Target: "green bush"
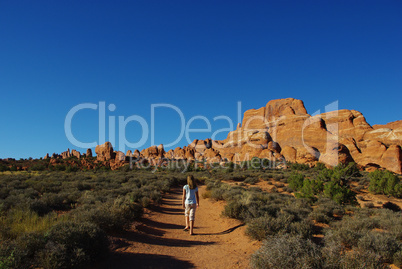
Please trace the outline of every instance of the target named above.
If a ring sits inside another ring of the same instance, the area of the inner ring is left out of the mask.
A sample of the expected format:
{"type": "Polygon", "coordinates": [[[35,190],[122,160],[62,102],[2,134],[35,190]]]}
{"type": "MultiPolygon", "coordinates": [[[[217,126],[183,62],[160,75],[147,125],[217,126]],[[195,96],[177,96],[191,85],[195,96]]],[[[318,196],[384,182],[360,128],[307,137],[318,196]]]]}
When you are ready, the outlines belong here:
{"type": "Polygon", "coordinates": [[[303,187],[303,183],[305,179],[305,176],[302,174],[295,172],[293,172],[288,179],[289,185],[293,190],[298,191],[303,187]]]}
{"type": "Polygon", "coordinates": [[[326,169],[326,167],[324,163],[318,162],[317,162],[314,167],[314,170],[319,171],[326,169]]]}
{"type": "Polygon", "coordinates": [[[305,178],[303,182],[303,186],[299,189],[301,191],[295,195],[297,196],[295,197],[301,198],[305,198],[309,200],[314,201],[316,200],[316,195],[317,195],[323,191],[323,182],[319,179],[309,179],[305,178]]]}
{"type": "Polygon", "coordinates": [[[396,175],[389,171],[386,171],[376,170],[372,172],[369,175],[370,180],[369,191],[376,194],[381,194],[390,195],[398,198],[402,198],[402,184],[400,184],[400,180],[399,179],[396,175]]]}
{"type": "Polygon", "coordinates": [[[292,170],[301,171],[305,171],[310,169],[310,166],[307,164],[295,163],[291,163],[293,164],[290,164],[289,168],[292,170]]]}
{"type": "Polygon", "coordinates": [[[324,190],[323,192],[325,196],[335,201],[340,204],[356,204],[357,202],[356,198],[356,194],[348,188],[349,187],[339,185],[338,183],[334,181],[329,181],[331,182],[327,182],[324,186],[324,190]]]}
{"type": "Polygon", "coordinates": [[[8,246],[8,253],[12,258],[12,265],[8,268],[31,268],[32,265],[40,267],[40,263],[38,260],[38,252],[44,248],[46,243],[46,240],[42,233],[34,232],[30,232],[23,235],[12,242],[8,246]]]}

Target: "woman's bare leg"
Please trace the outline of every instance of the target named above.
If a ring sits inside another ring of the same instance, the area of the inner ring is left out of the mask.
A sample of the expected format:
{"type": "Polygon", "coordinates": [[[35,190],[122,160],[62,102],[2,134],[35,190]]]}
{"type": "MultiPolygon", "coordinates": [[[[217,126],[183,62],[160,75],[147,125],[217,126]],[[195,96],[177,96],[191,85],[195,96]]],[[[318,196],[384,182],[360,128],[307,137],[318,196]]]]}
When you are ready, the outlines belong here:
{"type": "Polygon", "coordinates": [[[191,220],[190,223],[190,235],[192,235],[193,234],[194,220],[191,220]]]}
{"type": "Polygon", "coordinates": [[[188,229],[189,227],[189,217],[187,217],[189,216],[185,217],[186,221],[186,226],[184,227],[188,229]]]}

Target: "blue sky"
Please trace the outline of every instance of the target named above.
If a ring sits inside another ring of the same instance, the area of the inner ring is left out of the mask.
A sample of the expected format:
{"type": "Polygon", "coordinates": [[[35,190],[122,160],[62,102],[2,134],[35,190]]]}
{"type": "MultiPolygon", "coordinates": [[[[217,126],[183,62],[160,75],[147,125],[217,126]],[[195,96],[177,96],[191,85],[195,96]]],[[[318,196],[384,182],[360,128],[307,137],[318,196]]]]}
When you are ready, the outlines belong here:
{"type": "MultiPolygon", "coordinates": [[[[354,109],[362,112],[370,124],[382,124],[401,119],[402,75],[402,1],[395,1],[233,1],[4,1],[0,1],[0,158],[11,157],[15,158],[42,157],[47,153],[60,152],[73,148],[83,151],[70,143],[66,136],[64,126],[66,115],[73,107],[83,103],[115,105],[115,111],[106,110],[106,129],[109,129],[109,117],[116,120],[115,136],[119,136],[118,117],[138,116],[150,124],[151,104],[166,103],[176,106],[185,115],[186,121],[198,114],[211,121],[211,132],[192,133],[190,139],[211,137],[212,131],[228,127],[227,120],[213,120],[215,116],[226,115],[237,124],[237,102],[241,102],[241,111],[264,106],[269,100],[290,97],[302,99],[311,114],[338,99],[340,109],[354,109]]],[[[155,109],[155,144],[167,144],[175,140],[180,132],[180,120],[176,112],[167,108],[155,109]]],[[[81,142],[99,142],[98,110],[85,109],[73,116],[72,133],[81,142]]],[[[129,142],[140,141],[142,127],[137,121],[127,124],[125,136],[129,142]]],[[[201,120],[194,120],[191,128],[205,128],[206,124],[201,120]]],[[[188,144],[183,138],[175,147],[188,144]]],[[[223,140],[227,133],[222,133],[216,137],[223,140]]],[[[151,142],[149,138],[141,148],[149,146],[151,142]]]]}

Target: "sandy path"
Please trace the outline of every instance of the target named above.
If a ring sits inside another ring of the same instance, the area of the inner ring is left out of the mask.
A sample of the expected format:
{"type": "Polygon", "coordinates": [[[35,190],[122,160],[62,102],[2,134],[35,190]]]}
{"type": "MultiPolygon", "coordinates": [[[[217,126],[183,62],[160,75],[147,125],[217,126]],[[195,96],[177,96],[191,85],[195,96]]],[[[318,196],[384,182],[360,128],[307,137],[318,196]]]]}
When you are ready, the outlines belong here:
{"type": "Polygon", "coordinates": [[[259,242],[250,240],[245,234],[245,226],[237,220],[220,217],[225,203],[201,198],[206,186],[201,186],[200,191],[200,206],[196,212],[194,235],[192,236],[182,230],[184,226],[184,211],[181,207],[181,189],[176,189],[165,195],[162,205],[145,214],[143,222],[131,230],[112,238],[114,252],[101,264],[95,268],[249,268],[249,256],[259,248],[259,242]]]}

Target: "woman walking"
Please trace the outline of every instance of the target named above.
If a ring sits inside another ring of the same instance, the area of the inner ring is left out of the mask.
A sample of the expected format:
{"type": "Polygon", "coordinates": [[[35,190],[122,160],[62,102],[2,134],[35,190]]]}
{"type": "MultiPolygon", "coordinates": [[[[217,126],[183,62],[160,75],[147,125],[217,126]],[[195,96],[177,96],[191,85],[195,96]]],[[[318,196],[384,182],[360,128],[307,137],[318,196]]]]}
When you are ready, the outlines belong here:
{"type": "Polygon", "coordinates": [[[194,177],[190,174],[187,178],[187,184],[183,188],[182,205],[185,210],[185,215],[186,225],[184,229],[184,231],[186,231],[190,230],[190,235],[194,235],[193,231],[195,215],[196,208],[199,207],[199,201],[198,188],[195,181],[194,177]]]}

